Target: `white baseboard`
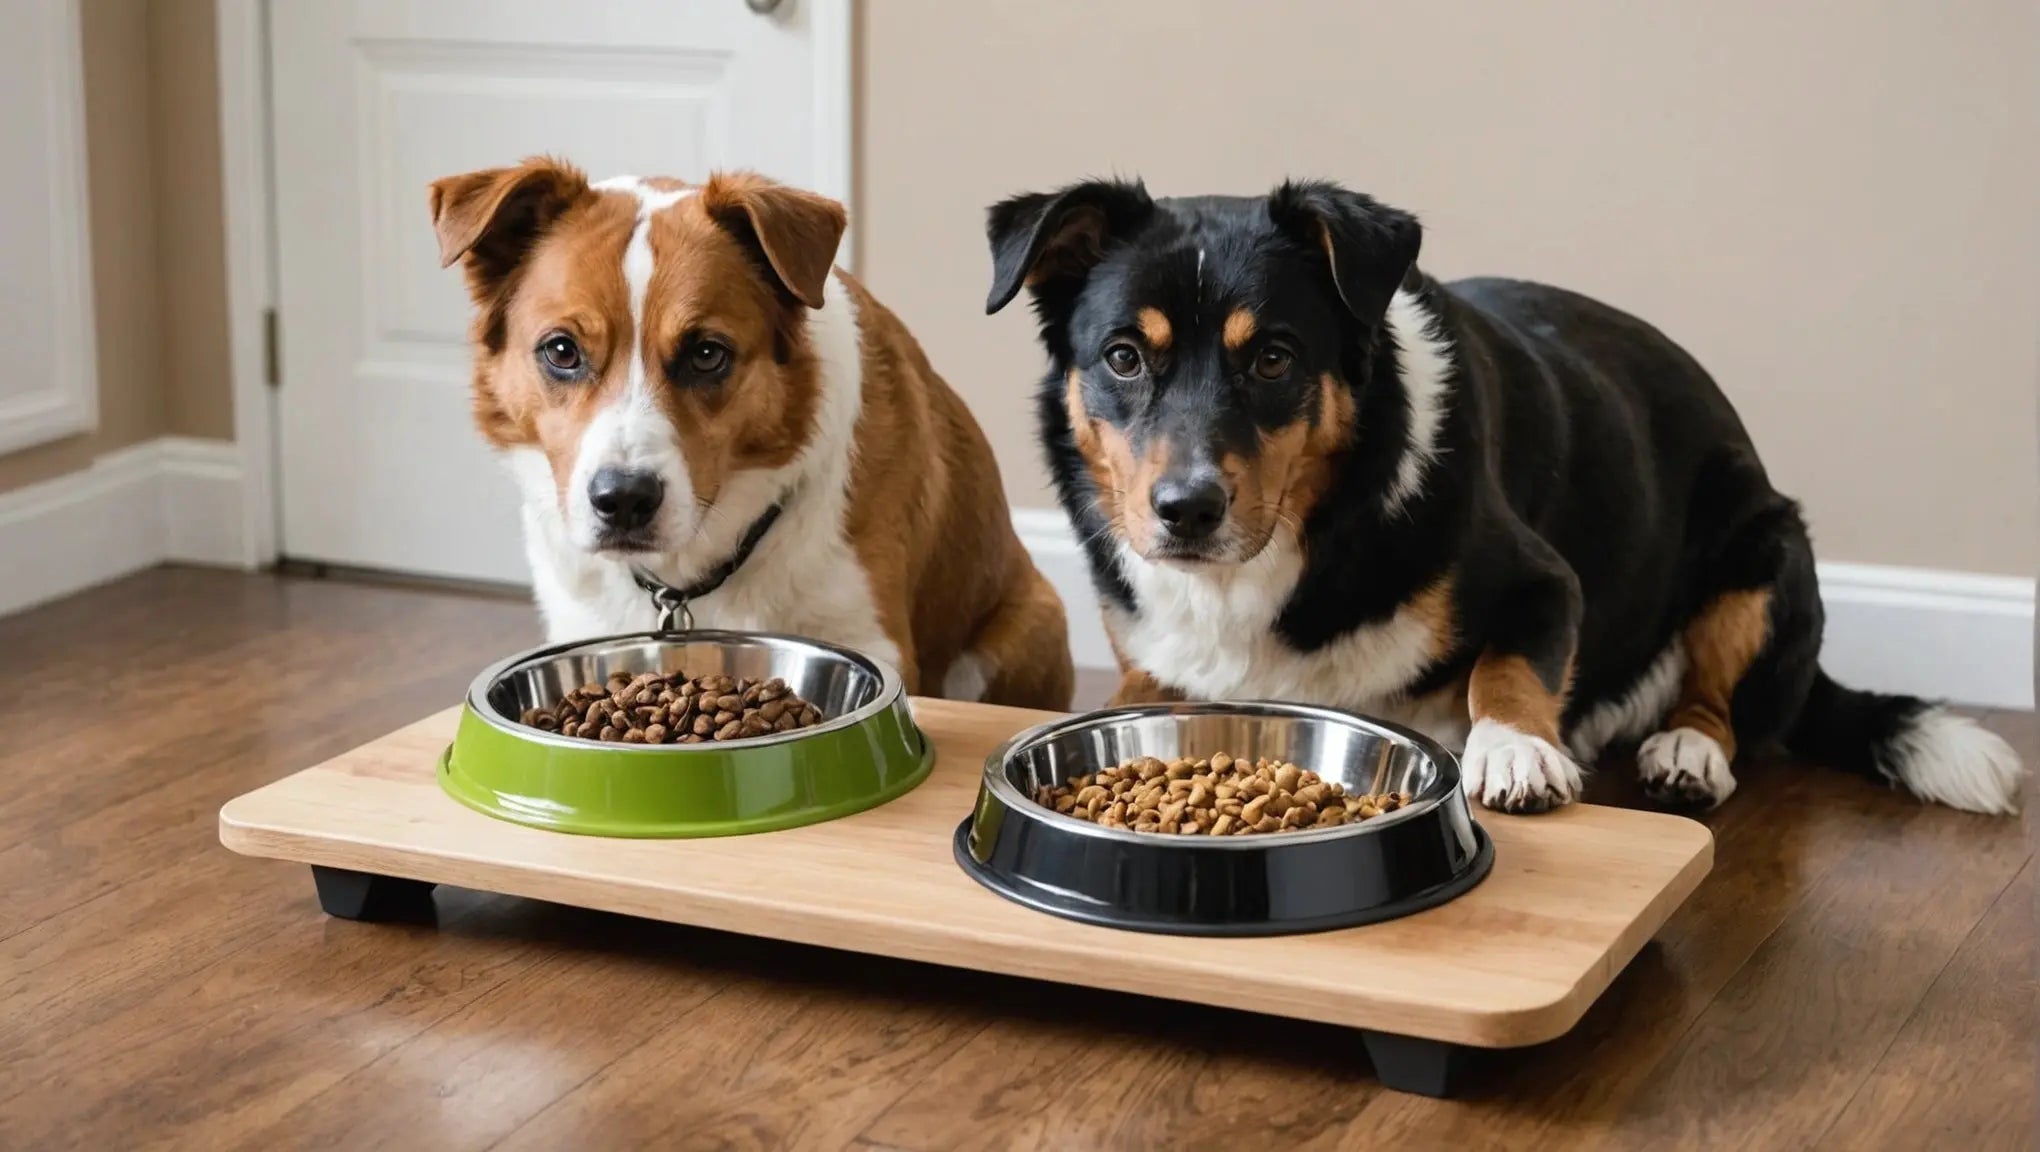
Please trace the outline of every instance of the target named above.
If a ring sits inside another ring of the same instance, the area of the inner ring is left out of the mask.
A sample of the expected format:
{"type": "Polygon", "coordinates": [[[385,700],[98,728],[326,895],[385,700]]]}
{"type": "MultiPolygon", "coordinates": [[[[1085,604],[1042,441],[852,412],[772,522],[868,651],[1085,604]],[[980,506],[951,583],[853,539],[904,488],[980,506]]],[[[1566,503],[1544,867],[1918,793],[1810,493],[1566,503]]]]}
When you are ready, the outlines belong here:
{"type": "MultiPolygon", "coordinates": [[[[1925,696],[1973,706],[2027,708],[2034,707],[2035,582],[2015,577],[1853,563],[1822,563],[1819,572],[1827,618],[1822,663],[1831,676],[1852,687],[1925,696]]],[[[1061,595],[1069,617],[1073,655],[1079,668],[1112,669],[1115,665],[1084,556],[1063,513],[1048,509],[1020,509],[1013,514],[1017,531],[1036,564],[1061,595]]]]}
{"type": "Polygon", "coordinates": [[[1821,664],[1835,679],[1850,686],[1936,698],[1969,705],[2031,709],[2034,705],[2035,581],[2016,577],[1840,562],[1819,564],[1819,576],[1827,618],[1821,664]]]}
{"type": "Polygon", "coordinates": [[[230,443],[172,437],[144,443],[104,455],[84,470],[0,495],[0,614],[10,613],[168,561],[238,566],[244,561],[242,475],[237,449],[230,443]]]}
{"type": "Polygon", "coordinates": [[[165,558],[173,561],[220,566],[241,566],[246,555],[244,522],[243,465],[237,445],[224,441],[169,436],[156,442],[160,461],[160,494],[165,531],[165,558]]]}
{"type": "Polygon", "coordinates": [[[152,443],[103,456],[85,470],[0,496],[0,614],[15,611],[151,566],[164,558],[164,531],[158,493],[159,459],[152,443]]]}

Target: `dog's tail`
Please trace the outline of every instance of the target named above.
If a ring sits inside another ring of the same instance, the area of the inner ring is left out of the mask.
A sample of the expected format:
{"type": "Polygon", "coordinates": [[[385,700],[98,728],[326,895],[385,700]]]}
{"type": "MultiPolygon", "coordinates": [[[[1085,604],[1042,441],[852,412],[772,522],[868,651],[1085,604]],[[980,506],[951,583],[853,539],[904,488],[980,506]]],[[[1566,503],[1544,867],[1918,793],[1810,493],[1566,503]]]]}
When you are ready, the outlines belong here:
{"type": "Polygon", "coordinates": [[[2006,741],[1971,720],[1917,697],[1873,693],[1845,688],[1820,671],[1786,743],[1790,750],[1809,759],[1903,787],[1921,799],[1975,812],[2000,814],[2016,812],[2025,769],[2006,741]]]}

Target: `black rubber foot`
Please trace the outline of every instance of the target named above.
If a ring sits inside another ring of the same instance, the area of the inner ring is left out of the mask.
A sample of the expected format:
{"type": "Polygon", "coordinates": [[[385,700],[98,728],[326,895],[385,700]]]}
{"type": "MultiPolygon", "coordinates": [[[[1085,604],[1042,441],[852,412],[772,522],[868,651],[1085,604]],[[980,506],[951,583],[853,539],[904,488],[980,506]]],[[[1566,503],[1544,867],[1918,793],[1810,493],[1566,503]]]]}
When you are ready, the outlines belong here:
{"type": "Polygon", "coordinates": [[[431,895],[434,885],[423,881],[370,874],[332,867],[313,865],[312,873],[320,905],[329,916],[360,921],[410,920],[431,917],[434,907],[431,895]]]}
{"type": "Polygon", "coordinates": [[[1440,1098],[1454,1096],[1463,1086],[1475,1053],[1465,1046],[1396,1034],[1363,1030],[1362,1039],[1379,1080],[1386,1086],[1398,1091],[1440,1098]]]}

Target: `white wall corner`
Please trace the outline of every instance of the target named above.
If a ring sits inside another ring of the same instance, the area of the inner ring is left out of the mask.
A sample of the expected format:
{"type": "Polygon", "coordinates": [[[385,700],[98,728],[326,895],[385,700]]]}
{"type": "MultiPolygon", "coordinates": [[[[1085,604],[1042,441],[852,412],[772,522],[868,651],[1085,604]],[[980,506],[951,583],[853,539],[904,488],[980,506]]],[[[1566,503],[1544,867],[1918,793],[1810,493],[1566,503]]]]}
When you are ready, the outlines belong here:
{"type": "MultiPolygon", "coordinates": [[[[1827,617],[1822,664],[1835,679],[1853,687],[1918,695],[1965,705],[2031,709],[2034,705],[2035,581],[2016,577],[1865,564],[1823,563],[1818,570],[1827,617]]],[[[1070,626],[1073,653],[1079,668],[1115,668],[1084,556],[1063,513],[1050,509],[1018,509],[1013,517],[1020,540],[1063,599],[1070,626]]]]}
{"type": "Polygon", "coordinates": [[[86,469],[0,495],[0,615],[22,610],[168,561],[244,567],[242,475],[237,448],[225,442],[166,437],[104,455],[86,469]]]}

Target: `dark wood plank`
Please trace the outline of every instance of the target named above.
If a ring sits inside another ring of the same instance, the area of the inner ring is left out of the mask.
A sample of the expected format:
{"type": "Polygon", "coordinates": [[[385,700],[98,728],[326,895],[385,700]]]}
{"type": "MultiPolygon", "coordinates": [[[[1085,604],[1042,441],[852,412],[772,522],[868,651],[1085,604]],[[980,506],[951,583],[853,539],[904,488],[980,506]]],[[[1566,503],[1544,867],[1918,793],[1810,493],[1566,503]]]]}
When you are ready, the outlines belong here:
{"type": "MultiPolygon", "coordinates": [[[[1357,1035],[1347,1030],[1221,1011],[1190,1012],[1177,1005],[1107,992],[1079,996],[1066,988],[1017,983],[1003,994],[1001,1019],[928,1076],[863,1133],[867,1141],[917,1152],[1024,1147],[1222,1148],[1299,1147],[1340,1129],[1382,1091],[1372,1077],[1357,1035]]],[[[1138,963],[1137,949],[1129,949],[1128,963],[1138,963]]]]}
{"type": "Polygon", "coordinates": [[[257,918],[267,931],[255,940],[235,940],[225,953],[176,979],[158,982],[150,995],[122,996],[124,1009],[80,1030],[53,1035],[0,1099],[0,1147],[134,1147],[164,1132],[217,1148],[237,1126],[259,1124],[455,1011],[533,962],[532,944],[496,939],[479,949],[449,926],[347,928],[323,922],[300,905],[295,909],[270,909],[257,918]]]}
{"type": "MultiPolygon", "coordinates": [[[[177,1057],[203,1052],[204,1024],[237,1023],[234,1012],[207,1014],[226,986],[274,1002],[280,975],[317,987],[335,970],[307,963],[295,970],[258,951],[253,965],[233,965],[242,950],[291,940],[277,925],[294,917],[323,929],[301,870],[250,870],[215,845],[217,805],[248,787],[321,759],[453,696],[499,647],[489,636],[531,631],[527,610],[444,597],[386,596],[343,587],[165,570],[0,625],[0,649],[35,662],[37,685],[92,678],[117,705],[97,724],[74,724],[54,743],[0,750],[0,770],[19,783],[0,816],[12,838],[0,864],[0,1145],[37,1147],[75,1130],[76,1107],[96,1105],[103,1130],[145,1131],[176,1110],[161,1103],[183,1076],[225,1084],[221,1066],[177,1057]],[[125,637],[117,652],[105,649],[106,637],[125,637]]],[[[383,942],[369,961],[386,967],[409,959],[383,942]]],[[[16,695],[0,708],[0,724],[31,703],[16,695]]]]}
{"type": "Polygon", "coordinates": [[[1626,1108],[1625,1146],[1799,1148],[1812,1144],[1836,1119],[1956,950],[2031,857],[2019,824],[1915,805],[1905,812],[1863,822],[1861,846],[1831,872],[1737,974],[1653,1072],[1650,1082],[1626,1108]]]}
{"type": "Polygon", "coordinates": [[[2035,1147],[2034,1054],[2040,1042],[2040,986],[2031,963],[2040,950],[2035,911],[2040,892],[2035,862],[2029,861],[1936,980],[1819,1145],[1837,1152],[1883,1146],[1897,1148],[2024,1149],[2035,1147]]]}
{"type": "MultiPolygon", "coordinates": [[[[353,994],[310,1012],[316,1021],[297,1034],[270,1041],[287,1050],[317,1050],[319,1059],[290,1069],[258,1092],[238,1091],[198,1121],[194,1131],[217,1131],[213,1147],[227,1149],[406,1147],[428,1130],[435,1150],[480,1149],[496,1145],[536,1114],[620,1057],[666,1030],[685,1027],[689,1014],[721,994],[726,972],[714,965],[668,963],[669,953],[687,948],[686,936],[615,917],[506,899],[455,894],[471,906],[456,925],[439,929],[447,946],[417,964],[419,971],[461,971],[473,993],[445,999],[435,1011],[414,1013],[415,1030],[379,1025],[370,1043],[354,1021],[371,1022],[382,1013],[353,994]]],[[[375,949],[383,926],[332,925],[328,931],[360,936],[363,949],[375,949]]]]}
{"type": "MultiPolygon", "coordinates": [[[[1821,1143],[1835,1150],[1883,1145],[1892,1147],[2025,1148],[2040,1146],[2040,1120],[2035,1111],[2036,1051],[2040,1051],[2040,980],[2033,961],[2040,953],[2040,897],[2040,862],[2030,858],[2013,884],[2006,889],[1941,974],[1821,1143]]],[[[1984,722],[2012,743],[2029,765],[2040,763],[2040,718],[2030,711],[1997,711],[1984,722]]],[[[2033,844],[2040,817],[2039,789],[2029,777],[2022,814],[2026,843],[2033,844]]]]}
{"type": "MultiPolygon", "coordinates": [[[[108,755],[84,743],[70,755],[101,758],[102,785],[81,780],[45,822],[22,818],[8,846],[0,851],[0,877],[42,875],[46,883],[0,887],[0,940],[130,882],[177,865],[197,852],[208,850],[221,803],[282,773],[269,765],[307,766],[347,750],[369,735],[415,720],[423,702],[457,698],[468,670],[409,673],[398,668],[384,687],[347,693],[344,705],[310,691],[253,685],[240,694],[240,708],[293,712],[291,723],[281,730],[217,729],[216,705],[166,706],[153,710],[151,724],[161,741],[108,755]]],[[[334,655],[367,661],[378,655],[341,644],[334,655]]],[[[388,653],[402,653],[402,644],[391,643],[388,653]]]]}
{"type": "Polygon", "coordinates": [[[944,1064],[988,1024],[976,996],[988,980],[949,970],[675,928],[731,958],[721,993],[565,1094],[502,1144],[504,1150],[570,1147],[837,1148],[845,1146],[917,1081],[944,1064]]]}

